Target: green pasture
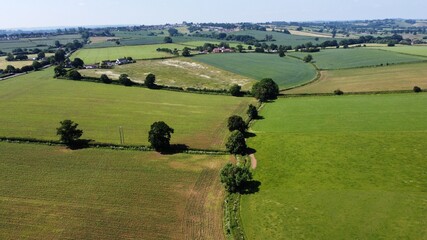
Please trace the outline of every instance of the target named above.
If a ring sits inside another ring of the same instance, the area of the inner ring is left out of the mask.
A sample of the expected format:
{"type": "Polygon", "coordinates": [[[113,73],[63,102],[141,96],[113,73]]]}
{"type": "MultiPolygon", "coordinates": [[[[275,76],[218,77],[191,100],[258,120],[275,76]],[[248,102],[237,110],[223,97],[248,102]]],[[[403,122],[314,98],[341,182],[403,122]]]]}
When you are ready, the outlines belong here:
{"type": "Polygon", "coordinates": [[[157,44],[153,45],[128,46],[101,48],[86,49],[88,48],[81,49],[74,53],[71,57],[72,59],[77,58],[81,58],[85,63],[89,64],[98,63],[104,60],[115,60],[119,58],[127,57],[131,57],[134,59],[148,59],[170,57],[174,55],[164,52],[158,52],[157,49],[160,48],[179,49],[183,49],[184,46],[176,44],[157,44]]]}
{"type": "Polygon", "coordinates": [[[288,57],[281,58],[276,54],[265,54],[245,53],[239,54],[215,54],[201,55],[194,57],[195,60],[244,76],[259,80],[266,78],[272,78],[280,87],[285,88],[302,84],[314,79],[317,73],[315,68],[310,64],[305,63],[297,59],[288,57]]]}
{"type": "Polygon", "coordinates": [[[410,46],[396,45],[398,46],[390,47],[386,47],[382,48],[378,47],[377,49],[390,51],[404,54],[422,56],[427,57],[427,46],[410,46]]]}
{"type": "Polygon", "coordinates": [[[0,239],[221,239],[223,235],[221,221],[223,192],[218,179],[220,167],[227,161],[227,157],[177,154],[173,155],[163,155],[153,152],[141,152],[88,149],[73,151],[60,147],[53,147],[38,145],[0,143],[0,219],[0,239]]]}
{"type": "Polygon", "coordinates": [[[319,80],[310,84],[284,92],[286,94],[315,93],[332,93],[334,90],[339,89],[345,92],[358,92],[381,91],[408,90],[412,90],[415,85],[423,89],[427,89],[427,63],[415,63],[413,64],[406,64],[369,68],[347,69],[339,70],[321,71],[321,76],[319,80]]]}
{"type": "Polygon", "coordinates": [[[241,211],[243,227],[249,239],[424,239],[427,235],[426,225],[427,211],[426,199],[427,181],[427,150],[425,146],[427,141],[427,94],[414,94],[405,94],[287,98],[266,105],[260,113],[265,118],[256,122],[251,129],[257,136],[248,141],[249,146],[255,149],[258,162],[254,177],[261,183],[259,193],[242,196],[241,211]]]}
{"type": "Polygon", "coordinates": [[[41,49],[45,49],[49,46],[53,46],[56,44],[54,44],[56,40],[60,41],[61,44],[65,44],[75,41],[73,40],[77,40],[81,41],[81,36],[79,35],[61,35],[57,36],[52,36],[44,38],[26,38],[15,40],[5,40],[0,41],[0,50],[6,52],[13,52],[11,51],[17,48],[28,49],[33,49],[37,48],[41,49]]]}
{"type": "Polygon", "coordinates": [[[321,69],[327,70],[336,69],[356,68],[361,67],[367,67],[391,64],[396,64],[414,62],[427,61],[427,58],[423,57],[406,55],[393,52],[367,48],[350,48],[348,49],[326,49],[316,53],[312,53],[290,52],[289,54],[302,58],[310,53],[313,57],[313,62],[321,69]]]}
{"type": "Polygon", "coordinates": [[[176,130],[172,138],[172,143],[186,144],[191,147],[198,148],[224,149],[224,140],[228,133],[226,126],[227,119],[230,115],[237,114],[244,115],[248,105],[255,101],[251,98],[238,98],[227,96],[217,96],[145,89],[141,88],[54,79],[52,68],[37,72],[0,82],[0,136],[21,137],[28,137],[44,139],[57,139],[56,130],[61,120],[70,119],[78,123],[84,131],[83,138],[95,140],[99,142],[119,143],[118,127],[123,126],[126,144],[148,144],[148,132],[151,124],[156,121],[164,121],[176,130]]]}
{"type": "Polygon", "coordinates": [[[314,44],[319,44],[325,41],[329,40],[333,40],[332,38],[324,37],[317,37],[319,38],[316,42],[316,37],[310,36],[306,36],[287,34],[277,32],[265,31],[250,30],[246,30],[244,31],[234,32],[229,34],[242,35],[249,35],[254,37],[258,40],[264,40],[266,35],[272,35],[275,41],[269,42],[265,42],[268,44],[275,43],[273,44],[280,45],[291,46],[293,47],[311,42],[314,44]]]}
{"type": "Polygon", "coordinates": [[[90,69],[80,71],[84,76],[99,77],[103,74],[107,74],[111,78],[117,80],[121,74],[128,74],[131,79],[136,82],[143,82],[148,74],[152,73],[156,75],[156,83],[160,85],[174,86],[186,88],[191,87],[201,89],[229,89],[234,84],[240,84],[244,90],[249,90],[255,81],[253,79],[236,74],[205,64],[194,61],[190,58],[172,58],[174,59],[156,60],[151,60],[137,61],[137,63],[118,66],[116,66],[112,69],[90,69]]]}
{"type": "MultiPolygon", "coordinates": [[[[31,54],[29,55],[28,56],[29,60],[17,61],[6,61],[6,56],[2,57],[0,57],[0,69],[6,69],[7,66],[10,65],[14,66],[16,68],[21,68],[24,66],[32,65],[33,61],[32,59],[37,57],[37,54],[31,54]]],[[[46,57],[52,56],[54,54],[48,53],[47,52],[46,57]]]]}

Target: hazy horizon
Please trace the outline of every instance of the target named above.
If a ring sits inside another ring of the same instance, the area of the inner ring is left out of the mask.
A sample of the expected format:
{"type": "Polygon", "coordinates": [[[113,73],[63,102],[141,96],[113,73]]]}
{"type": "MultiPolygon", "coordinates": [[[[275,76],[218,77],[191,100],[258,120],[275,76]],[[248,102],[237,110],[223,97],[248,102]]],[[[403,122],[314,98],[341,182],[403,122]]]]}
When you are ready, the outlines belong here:
{"type": "Polygon", "coordinates": [[[125,0],[120,1],[80,0],[71,3],[61,0],[44,0],[43,4],[29,0],[16,0],[13,5],[9,5],[0,16],[0,29],[4,30],[15,29],[39,29],[65,27],[92,26],[141,25],[153,25],[181,23],[184,21],[200,23],[209,22],[260,22],[283,21],[344,21],[382,19],[390,18],[415,19],[426,19],[427,17],[424,11],[427,7],[427,1],[416,0],[406,3],[393,3],[383,0],[379,0],[374,2],[366,0],[350,0],[344,4],[337,0],[325,0],[321,2],[313,2],[308,0],[290,1],[264,0],[261,5],[258,1],[232,1],[218,0],[213,4],[207,1],[183,0],[178,2],[164,1],[160,0],[154,3],[145,1],[125,0]]]}

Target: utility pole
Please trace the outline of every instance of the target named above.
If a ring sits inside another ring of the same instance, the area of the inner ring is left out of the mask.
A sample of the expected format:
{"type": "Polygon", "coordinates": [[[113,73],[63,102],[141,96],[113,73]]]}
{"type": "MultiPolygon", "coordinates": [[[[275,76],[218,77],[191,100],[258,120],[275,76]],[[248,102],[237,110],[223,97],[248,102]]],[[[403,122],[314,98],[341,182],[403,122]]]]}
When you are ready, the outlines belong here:
{"type": "Polygon", "coordinates": [[[120,144],[123,145],[124,143],[124,133],[122,125],[121,127],[120,125],[119,130],[120,144]]]}

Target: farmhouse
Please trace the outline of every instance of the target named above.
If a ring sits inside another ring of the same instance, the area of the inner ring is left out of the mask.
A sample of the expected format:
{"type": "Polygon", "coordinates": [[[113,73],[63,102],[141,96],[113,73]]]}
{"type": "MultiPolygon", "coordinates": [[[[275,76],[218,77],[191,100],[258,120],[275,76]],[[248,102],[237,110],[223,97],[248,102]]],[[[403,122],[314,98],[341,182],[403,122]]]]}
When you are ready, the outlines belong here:
{"type": "Polygon", "coordinates": [[[220,48],[214,48],[212,51],[212,53],[231,53],[235,51],[233,50],[228,48],[222,47],[220,48]]]}
{"type": "Polygon", "coordinates": [[[91,65],[84,65],[84,68],[87,69],[97,69],[99,66],[99,64],[93,64],[91,65]]]}

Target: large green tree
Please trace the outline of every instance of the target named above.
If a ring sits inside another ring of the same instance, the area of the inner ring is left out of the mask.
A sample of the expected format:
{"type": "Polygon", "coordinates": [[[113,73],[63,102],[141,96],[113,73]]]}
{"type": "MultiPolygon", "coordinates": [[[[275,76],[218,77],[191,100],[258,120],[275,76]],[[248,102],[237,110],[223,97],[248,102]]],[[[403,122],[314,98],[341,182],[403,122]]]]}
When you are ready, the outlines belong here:
{"type": "Polygon", "coordinates": [[[56,51],[54,57],[56,63],[59,64],[63,63],[65,61],[66,57],[66,52],[64,50],[60,49],[56,51]]]}
{"type": "Polygon", "coordinates": [[[235,115],[231,116],[230,116],[228,120],[228,129],[231,131],[237,130],[243,133],[247,128],[246,124],[242,117],[235,115]]]}
{"type": "Polygon", "coordinates": [[[155,84],[156,76],[153,74],[151,73],[147,75],[145,80],[144,83],[147,87],[151,89],[155,87],[157,85],[155,84]]]}
{"type": "Polygon", "coordinates": [[[231,95],[234,96],[240,96],[241,94],[241,86],[237,84],[235,84],[231,86],[229,92],[230,90],[231,95]]]}
{"type": "Polygon", "coordinates": [[[84,61],[83,60],[79,58],[75,58],[71,63],[71,65],[75,68],[83,68],[84,64],[84,61]]]}
{"type": "Polygon", "coordinates": [[[119,82],[123,85],[128,86],[132,86],[134,84],[129,78],[127,74],[121,74],[119,78],[119,82]]]}
{"type": "Polygon", "coordinates": [[[252,174],[249,169],[248,167],[243,167],[234,165],[230,163],[229,163],[223,167],[220,173],[220,179],[225,188],[229,193],[233,193],[237,192],[242,189],[245,183],[251,180],[252,180],[252,174]]]}
{"type": "Polygon", "coordinates": [[[74,145],[82,135],[83,131],[79,129],[77,129],[78,125],[79,124],[75,123],[71,120],[65,120],[60,122],[60,126],[57,130],[57,135],[61,136],[60,137],[60,141],[67,145],[68,146],[74,145]]]}
{"type": "Polygon", "coordinates": [[[238,154],[243,155],[246,153],[247,147],[246,143],[245,138],[242,132],[235,130],[230,135],[226,144],[226,147],[228,151],[232,154],[238,154]]]}
{"type": "Polygon", "coordinates": [[[161,121],[159,121],[152,124],[149,133],[148,140],[151,144],[152,147],[157,151],[167,150],[170,146],[170,144],[171,134],[174,133],[174,129],[168,126],[165,122],[161,121]]]}
{"type": "Polygon", "coordinates": [[[270,78],[265,78],[258,82],[253,85],[252,89],[252,93],[255,98],[262,102],[267,102],[265,101],[277,99],[277,97],[279,93],[279,88],[277,84],[270,78]]]}

